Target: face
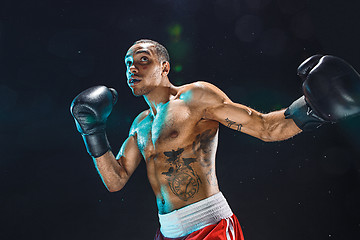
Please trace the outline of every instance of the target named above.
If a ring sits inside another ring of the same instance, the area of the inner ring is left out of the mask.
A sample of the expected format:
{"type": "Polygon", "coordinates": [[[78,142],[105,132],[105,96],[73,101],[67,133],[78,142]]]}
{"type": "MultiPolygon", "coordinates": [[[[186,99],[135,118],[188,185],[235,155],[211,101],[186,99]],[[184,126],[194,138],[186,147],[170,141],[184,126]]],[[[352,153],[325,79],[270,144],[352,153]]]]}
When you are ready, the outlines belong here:
{"type": "Polygon", "coordinates": [[[155,52],[155,48],[153,44],[149,43],[140,43],[132,46],[128,51],[125,57],[126,71],[127,82],[132,91],[135,96],[140,96],[147,95],[153,89],[160,84],[162,75],[162,67],[159,61],[155,52]]]}

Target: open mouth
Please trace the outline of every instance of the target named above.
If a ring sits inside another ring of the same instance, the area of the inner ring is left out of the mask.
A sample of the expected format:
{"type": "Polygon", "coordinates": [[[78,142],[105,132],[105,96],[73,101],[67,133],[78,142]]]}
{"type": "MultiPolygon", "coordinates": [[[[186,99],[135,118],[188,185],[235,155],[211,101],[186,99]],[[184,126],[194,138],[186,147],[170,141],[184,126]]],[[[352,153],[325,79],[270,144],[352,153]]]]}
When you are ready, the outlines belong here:
{"type": "Polygon", "coordinates": [[[129,84],[132,85],[130,86],[138,84],[141,80],[133,78],[129,80],[129,84]]]}

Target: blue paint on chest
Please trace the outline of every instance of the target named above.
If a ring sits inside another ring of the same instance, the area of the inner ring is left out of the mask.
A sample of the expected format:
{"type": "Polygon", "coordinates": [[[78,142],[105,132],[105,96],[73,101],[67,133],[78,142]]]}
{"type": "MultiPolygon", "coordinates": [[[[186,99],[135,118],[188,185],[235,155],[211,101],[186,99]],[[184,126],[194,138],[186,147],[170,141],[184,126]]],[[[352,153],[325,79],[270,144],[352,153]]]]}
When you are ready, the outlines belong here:
{"type": "Polygon", "coordinates": [[[157,113],[155,117],[151,114],[150,114],[141,122],[141,126],[137,129],[138,138],[138,142],[140,150],[143,151],[145,147],[149,145],[149,140],[151,139],[153,145],[155,146],[155,142],[157,141],[166,125],[166,120],[168,113],[167,108],[168,110],[168,103],[158,106],[157,111],[157,113]]]}
{"type": "Polygon", "coordinates": [[[157,109],[157,114],[154,119],[152,127],[152,141],[154,145],[156,141],[159,137],[166,124],[166,119],[168,115],[168,103],[164,103],[166,104],[160,105],[157,109]]]}

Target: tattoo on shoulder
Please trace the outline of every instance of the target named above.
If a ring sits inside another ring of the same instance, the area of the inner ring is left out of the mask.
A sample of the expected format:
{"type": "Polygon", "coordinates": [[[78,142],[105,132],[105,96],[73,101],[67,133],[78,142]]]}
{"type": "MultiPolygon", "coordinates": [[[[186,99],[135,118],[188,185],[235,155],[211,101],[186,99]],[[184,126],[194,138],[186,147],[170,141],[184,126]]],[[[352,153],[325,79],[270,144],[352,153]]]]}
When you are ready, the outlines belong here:
{"type": "Polygon", "coordinates": [[[228,118],[225,119],[225,120],[228,124],[227,123],[227,127],[232,128],[232,126],[235,126],[236,128],[235,130],[240,132],[242,127],[242,124],[236,123],[236,122],[231,120],[228,118]]]}

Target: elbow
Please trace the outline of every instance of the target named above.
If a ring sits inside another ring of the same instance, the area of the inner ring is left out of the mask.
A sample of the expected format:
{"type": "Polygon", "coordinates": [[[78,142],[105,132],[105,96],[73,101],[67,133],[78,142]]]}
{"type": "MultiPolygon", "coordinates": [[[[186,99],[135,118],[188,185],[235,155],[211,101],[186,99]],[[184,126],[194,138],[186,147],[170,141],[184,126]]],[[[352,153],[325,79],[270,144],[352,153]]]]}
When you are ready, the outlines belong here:
{"type": "Polygon", "coordinates": [[[106,185],[107,190],[110,192],[116,192],[120,191],[123,187],[124,186],[110,186],[106,185]]]}
{"type": "Polygon", "coordinates": [[[121,190],[123,188],[125,184],[121,181],[115,181],[117,182],[113,181],[107,182],[104,181],[104,184],[108,191],[111,192],[117,192],[121,190]]]}
{"type": "Polygon", "coordinates": [[[120,188],[107,188],[108,191],[112,193],[115,192],[117,192],[121,190],[120,188]]]}

